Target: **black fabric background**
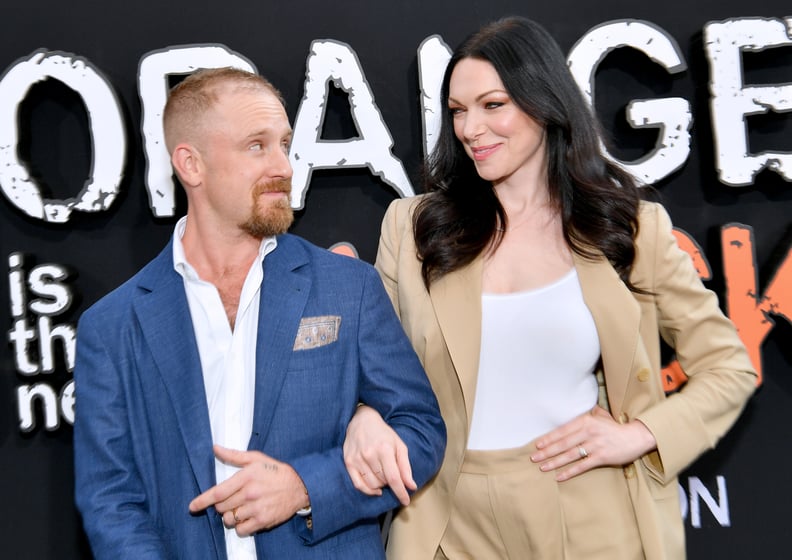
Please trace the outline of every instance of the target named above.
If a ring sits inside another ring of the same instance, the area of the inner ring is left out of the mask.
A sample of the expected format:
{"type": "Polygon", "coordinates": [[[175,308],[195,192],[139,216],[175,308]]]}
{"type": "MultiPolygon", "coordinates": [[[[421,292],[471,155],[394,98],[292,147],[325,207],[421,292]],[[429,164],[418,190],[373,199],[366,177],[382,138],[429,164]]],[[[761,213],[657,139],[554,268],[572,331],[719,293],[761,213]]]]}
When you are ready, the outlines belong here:
{"type": "MultiPolygon", "coordinates": [[[[148,52],[179,44],[221,43],[249,58],[284,94],[293,120],[302,94],[306,57],[314,39],[335,39],[349,44],[357,53],[376,102],[393,137],[395,155],[402,160],[417,190],[422,145],[416,49],[426,37],[438,33],[451,47],[484,22],[506,14],[523,14],[544,24],[567,52],[590,28],[612,19],[644,19],[669,32],[681,46],[689,70],[672,76],[635,51],[623,49],[606,58],[598,73],[596,106],[623,159],[635,159],[653,148],[655,133],[631,130],[624,120],[624,105],[632,99],[674,95],[689,99],[693,109],[692,150],[686,165],[657,186],[675,223],[699,241],[714,271],[708,286],[723,295],[719,228],[734,221],[754,227],[760,289],[764,287],[789,249],[792,187],[774,172],[762,172],[751,187],[729,188],[717,181],[709,110],[708,71],[701,32],[707,21],[754,16],[785,18],[787,6],[778,0],[711,0],[640,3],[622,0],[530,2],[503,0],[300,1],[157,2],[150,0],[121,3],[14,0],[0,8],[0,71],[38,49],[70,52],[90,60],[112,83],[125,113],[130,148],[122,193],[107,212],[92,214],[75,213],[68,223],[59,225],[31,219],[0,196],[0,253],[5,260],[13,251],[29,254],[31,265],[54,262],[69,266],[77,302],[57,322],[76,322],[82,310],[131,275],[157,253],[169,238],[176,219],[154,219],[143,184],[145,161],[141,150],[140,107],[136,82],[139,59],[148,52]]],[[[781,317],[763,346],[764,382],[741,421],[715,452],[705,455],[682,477],[698,476],[717,498],[716,476],[726,477],[732,526],[722,528],[702,503],[702,528],[693,528],[686,519],[690,559],[787,558],[787,514],[792,485],[785,466],[792,464],[788,440],[792,400],[792,327],[781,317]]],[[[73,504],[71,426],[49,432],[40,427],[26,434],[19,431],[15,389],[28,381],[16,372],[10,344],[0,348],[0,533],[3,558],[58,559],[91,558],[73,504]]],[[[33,88],[20,114],[24,136],[18,148],[33,172],[59,197],[71,196],[79,190],[92,162],[84,105],[70,89],[51,81],[33,88]]],[[[316,172],[293,231],[324,247],[344,240],[356,245],[361,258],[373,262],[383,210],[396,194],[365,170],[316,172]]],[[[759,84],[792,83],[792,49],[786,47],[744,56],[746,82],[759,84]]],[[[791,151],[789,115],[774,114],[749,119],[751,150],[791,151]]],[[[344,138],[354,131],[344,94],[332,95],[324,138],[344,138]]],[[[11,329],[7,274],[0,281],[0,327],[11,329]]],[[[38,379],[59,389],[72,375],[64,368],[38,379]]]]}

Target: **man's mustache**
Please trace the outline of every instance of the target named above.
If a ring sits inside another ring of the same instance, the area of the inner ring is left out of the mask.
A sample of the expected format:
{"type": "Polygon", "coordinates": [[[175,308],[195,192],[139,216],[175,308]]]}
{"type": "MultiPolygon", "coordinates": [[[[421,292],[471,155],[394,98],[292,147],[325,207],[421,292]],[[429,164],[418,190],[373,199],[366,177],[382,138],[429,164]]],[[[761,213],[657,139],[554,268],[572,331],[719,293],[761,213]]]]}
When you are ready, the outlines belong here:
{"type": "Polygon", "coordinates": [[[291,179],[280,179],[273,181],[261,182],[256,185],[255,194],[259,195],[264,193],[281,192],[290,196],[291,190],[291,179]]]}

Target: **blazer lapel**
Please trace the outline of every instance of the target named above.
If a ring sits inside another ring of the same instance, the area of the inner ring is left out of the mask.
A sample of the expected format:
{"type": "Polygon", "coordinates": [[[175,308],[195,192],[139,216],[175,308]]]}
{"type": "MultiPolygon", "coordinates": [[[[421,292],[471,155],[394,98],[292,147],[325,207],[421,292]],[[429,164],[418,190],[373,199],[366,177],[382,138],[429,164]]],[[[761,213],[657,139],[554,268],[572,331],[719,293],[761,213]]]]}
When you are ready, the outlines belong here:
{"type": "Polygon", "coordinates": [[[465,402],[468,428],[471,421],[478,373],[481,335],[482,310],[481,306],[483,259],[479,257],[465,268],[446,275],[431,285],[430,296],[436,316],[459,380],[465,402]]]}
{"type": "Polygon", "coordinates": [[[133,303],[141,329],[163,381],[174,408],[180,434],[199,487],[203,492],[215,484],[214,458],[212,447],[211,431],[200,360],[182,279],[173,269],[172,248],[170,243],[153,263],[148,274],[141,278],[139,285],[141,292],[133,303]]]}
{"type": "Polygon", "coordinates": [[[278,236],[278,247],[264,259],[264,275],[261,289],[256,356],[256,380],[253,429],[249,449],[261,449],[265,443],[292,353],[296,335],[311,289],[312,283],[308,267],[310,263],[307,252],[291,235],[278,236]]]}
{"type": "MultiPolygon", "coordinates": [[[[605,258],[587,259],[572,253],[585,301],[591,312],[598,330],[609,402],[614,416],[621,413],[625,395],[638,343],[641,313],[639,304],[605,258]]],[[[466,268],[446,275],[432,285],[430,295],[437,319],[459,379],[464,398],[469,427],[472,416],[479,362],[482,312],[481,305],[483,260],[478,258],[466,268]]]]}
{"type": "Polygon", "coordinates": [[[639,304],[607,260],[603,256],[596,259],[587,259],[573,253],[573,258],[585,301],[594,319],[599,337],[608,398],[612,414],[616,417],[621,414],[627,387],[638,343],[641,313],[639,304]]]}

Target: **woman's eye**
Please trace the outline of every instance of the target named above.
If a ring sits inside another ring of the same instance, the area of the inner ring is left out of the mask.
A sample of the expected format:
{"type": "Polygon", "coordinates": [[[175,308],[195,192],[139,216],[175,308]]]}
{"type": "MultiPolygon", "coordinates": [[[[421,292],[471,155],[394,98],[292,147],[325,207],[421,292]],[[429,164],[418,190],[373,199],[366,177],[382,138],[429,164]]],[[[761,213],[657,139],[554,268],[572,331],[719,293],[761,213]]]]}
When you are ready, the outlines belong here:
{"type": "Polygon", "coordinates": [[[453,108],[449,108],[449,111],[453,118],[453,116],[455,116],[459,115],[463,113],[463,109],[462,108],[454,107],[453,108]]]}
{"type": "Polygon", "coordinates": [[[488,102],[485,104],[485,108],[490,109],[494,109],[503,106],[504,104],[503,102],[499,102],[491,101],[493,102],[488,102]]]}

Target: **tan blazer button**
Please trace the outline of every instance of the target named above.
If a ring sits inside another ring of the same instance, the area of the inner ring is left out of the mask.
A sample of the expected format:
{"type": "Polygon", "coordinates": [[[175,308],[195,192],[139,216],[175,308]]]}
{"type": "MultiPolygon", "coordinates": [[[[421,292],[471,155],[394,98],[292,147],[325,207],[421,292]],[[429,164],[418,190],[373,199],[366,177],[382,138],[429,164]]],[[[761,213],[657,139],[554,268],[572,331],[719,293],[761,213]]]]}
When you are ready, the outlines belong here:
{"type": "Polygon", "coordinates": [[[649,369],[645,368],[641,368],[638,372],[637,374],[637,378],[640,382],[644,382],[648,381],[650,374],[649,369]]]}
{"type": "Polygon", "coordinates": [[[624,467],[624,474],[625,478],[629,479],[634,478],[636,474],[635,467],[633,464],[631,464],[624,467]]]}

